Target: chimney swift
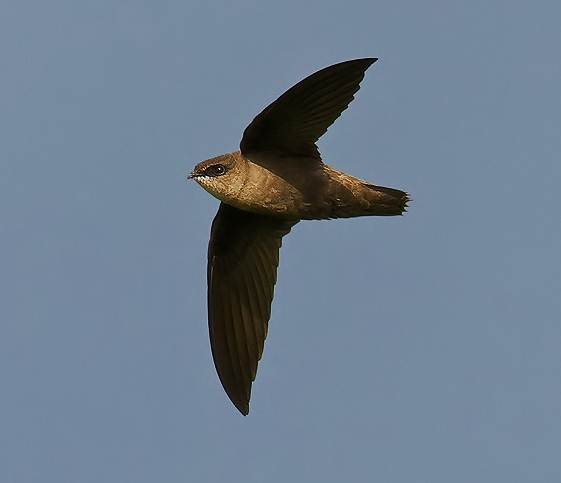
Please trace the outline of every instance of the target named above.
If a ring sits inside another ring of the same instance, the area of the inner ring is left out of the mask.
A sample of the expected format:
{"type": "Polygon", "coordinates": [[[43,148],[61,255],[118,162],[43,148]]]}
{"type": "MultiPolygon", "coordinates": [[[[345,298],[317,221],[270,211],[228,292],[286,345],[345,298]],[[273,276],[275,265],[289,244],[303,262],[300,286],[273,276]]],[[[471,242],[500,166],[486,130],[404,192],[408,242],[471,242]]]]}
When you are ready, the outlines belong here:
{"type": "Polygon", "coordinates": [[[262,111],[245,129],[238,151],[218,156],[198,163],[189,176],[221,202],[212,224],[208,252],[207,280],[208,286],[208,320],[211,349],[218,376],[229,398],[243,415],[248,415],[251,389],[262,354],[267,333],[282,237],[288,234],[293,226],[301,220],[315,220],[375,215],[382,216],[401,215],[409,199],[407,192],[371,184],[341,172],[323,163],[316,142],[353,100],[366,71],[378,58],[365,58],[338,63],[314,73],[292,87],[262,111]]]}

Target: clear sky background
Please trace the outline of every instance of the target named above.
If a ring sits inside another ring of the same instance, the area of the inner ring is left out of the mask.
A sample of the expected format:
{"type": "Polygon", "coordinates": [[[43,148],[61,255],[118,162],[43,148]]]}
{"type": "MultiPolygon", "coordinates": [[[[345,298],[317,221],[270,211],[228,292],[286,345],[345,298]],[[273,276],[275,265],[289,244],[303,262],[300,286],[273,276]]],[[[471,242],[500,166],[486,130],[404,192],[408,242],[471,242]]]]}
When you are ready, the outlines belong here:
{"type": "Polygon", "coordinates": [[[281,1],[95,1],[7,1],[0,8],[0,481],[5,482],[437,482],[561,482],[561,235],[559,186],[561,179],[561,3],[552,1],[281,1]],[[366,55],[381,58],[368,71],[356,99],[318,143],[325,163],[372,182],[409,191],[414,200],[405,216],[300,223],[284,241],[268,339],[253,390],[250,416],[242,418],[223,392],[211,361],[206,318],[206,248],[217,201],[186,177],[197,161],[237,149],[244,128],[269,102],[310,73],[337,62],[366,55]]]}

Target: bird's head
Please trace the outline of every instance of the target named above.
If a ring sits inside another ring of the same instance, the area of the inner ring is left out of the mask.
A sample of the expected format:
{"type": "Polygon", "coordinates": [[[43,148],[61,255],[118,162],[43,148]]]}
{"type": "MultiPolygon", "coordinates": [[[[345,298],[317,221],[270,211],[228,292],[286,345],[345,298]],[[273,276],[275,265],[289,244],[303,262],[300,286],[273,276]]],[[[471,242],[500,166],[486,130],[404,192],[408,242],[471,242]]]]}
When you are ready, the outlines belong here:
{"type": "Polygon", "coordinates": [[[220,200],[227,203],[231,201],[237,194],[245,182],[247,176],[246,161],[239,151],[208,159],[197,164],[194,169],[188,176],[189,179],[193,179],[208,192],[220,200]]]}

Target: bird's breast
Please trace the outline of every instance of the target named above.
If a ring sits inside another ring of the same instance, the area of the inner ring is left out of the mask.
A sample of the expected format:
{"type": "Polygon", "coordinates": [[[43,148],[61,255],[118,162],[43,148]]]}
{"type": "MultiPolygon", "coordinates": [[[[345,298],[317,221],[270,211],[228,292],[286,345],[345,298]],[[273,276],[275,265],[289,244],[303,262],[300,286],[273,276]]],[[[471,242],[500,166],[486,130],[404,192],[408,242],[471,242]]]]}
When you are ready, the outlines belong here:
{"type": "Polygon", "coordinates": [[[237,196],[239,202],[246,203],[250,211],[287,218],[296,219],[315,217],[309,215],[318,207],[328,182],[321,161],[299,157],[283,157],[270,153],[260,153],[249,158],[246,167],[246,174],[237,196]]]}

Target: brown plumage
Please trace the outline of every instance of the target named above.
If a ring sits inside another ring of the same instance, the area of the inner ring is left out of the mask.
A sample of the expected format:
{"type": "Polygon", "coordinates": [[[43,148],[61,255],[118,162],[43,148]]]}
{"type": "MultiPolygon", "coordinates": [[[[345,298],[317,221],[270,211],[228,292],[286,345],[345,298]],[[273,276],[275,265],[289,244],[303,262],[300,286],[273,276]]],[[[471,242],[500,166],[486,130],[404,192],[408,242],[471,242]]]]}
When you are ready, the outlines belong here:
{"type": "Polygon", "coordinates": [[[377,186],[353,177],[324,164],[315,143],[353,99],[366,70],[377,58],[367,58],[348,61],[325,68],[299,82],[262,111],[245,130],[240,145],[241,150],[206,160],[198,164],[189,176],[222,202],[212,225],[208,254],[208,311],[211,348],[218,375],[228,396],[242,414],[248,415],[251,389],[266,337],[282,237],[300,220],[339,218],[375,215],[388,216],[403,214],[409,198],[407,193],[396,189],[377,186]]]}

